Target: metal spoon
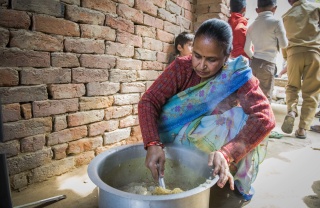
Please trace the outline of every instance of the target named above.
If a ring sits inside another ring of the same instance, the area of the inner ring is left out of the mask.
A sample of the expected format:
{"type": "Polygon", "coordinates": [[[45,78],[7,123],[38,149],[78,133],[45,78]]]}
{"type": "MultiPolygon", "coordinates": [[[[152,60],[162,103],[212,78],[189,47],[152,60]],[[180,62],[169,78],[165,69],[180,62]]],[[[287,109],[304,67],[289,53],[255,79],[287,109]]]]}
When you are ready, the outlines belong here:
{"type": "Polygon", "coordinates": [[[160,167],[158,163],[157,166],[158,172],[158,176],[159,180],[158,178],[159,184],[159,186],[165,189],[166,189],[165,185],[164,178],[163,176],[160,176],[160,167]]]}

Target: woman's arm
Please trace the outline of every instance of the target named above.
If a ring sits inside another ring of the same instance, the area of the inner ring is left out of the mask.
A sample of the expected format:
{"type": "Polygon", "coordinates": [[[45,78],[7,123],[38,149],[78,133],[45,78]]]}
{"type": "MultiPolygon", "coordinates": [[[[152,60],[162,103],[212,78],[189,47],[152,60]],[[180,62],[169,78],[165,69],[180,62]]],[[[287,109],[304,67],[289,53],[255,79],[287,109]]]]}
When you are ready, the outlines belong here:
{"type": "Polygon", "coordinates": [[[259,82],[256,77],[252,77],[249,81],[240,88],[237,93],[241,106],[248,117],[246,124],[234,139],[228,143],[224,145],[221,149],[227,156],[229,156],[231,161],[238,162],[249,152],[257,146],[261,142],[267,137],[270,132],[275,126],[275,120],[273,112],[268,100],[259,87],[259,82]]]}

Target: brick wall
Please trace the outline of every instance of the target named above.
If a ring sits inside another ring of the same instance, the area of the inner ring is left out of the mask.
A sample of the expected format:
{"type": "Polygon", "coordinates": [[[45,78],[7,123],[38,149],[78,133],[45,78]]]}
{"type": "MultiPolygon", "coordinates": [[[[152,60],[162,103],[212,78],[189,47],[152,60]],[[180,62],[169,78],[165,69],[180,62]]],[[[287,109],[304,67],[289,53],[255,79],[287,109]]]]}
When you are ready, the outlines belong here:
{"type": "Polygon", "coordinates": [[[98,154],[112,147],[142,141],[138,120],[137,102],[145,91],[165,68],[170,54],[174,51],[173,43],[176,35],[183,31],[193,31],[203,20],[214,17],[226,19],[228,0],[79,0],[0,0],[0,93],[2,100],[4,138],[5,142],[0,144],[0,152],[6,152],[12,189],[21,189],[32,183],[39,182],[53,176],[62,174],[74,168],[87,164],[98,154]]]}

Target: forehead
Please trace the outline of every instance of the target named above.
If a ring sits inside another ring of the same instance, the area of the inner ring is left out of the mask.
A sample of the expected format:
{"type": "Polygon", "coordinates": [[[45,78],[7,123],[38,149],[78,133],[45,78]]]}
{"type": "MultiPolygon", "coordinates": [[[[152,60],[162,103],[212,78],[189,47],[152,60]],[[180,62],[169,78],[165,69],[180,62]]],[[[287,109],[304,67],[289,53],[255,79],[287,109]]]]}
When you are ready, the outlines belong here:
{"type": "Polygon", "coordinates": [[[194,41],[193,46],[193,50],[197,53],[203,56],[219,56],[222,54],[223,56],[223,49],[221,45],[214,39],[204,36],[198,36],[194,41]]]}

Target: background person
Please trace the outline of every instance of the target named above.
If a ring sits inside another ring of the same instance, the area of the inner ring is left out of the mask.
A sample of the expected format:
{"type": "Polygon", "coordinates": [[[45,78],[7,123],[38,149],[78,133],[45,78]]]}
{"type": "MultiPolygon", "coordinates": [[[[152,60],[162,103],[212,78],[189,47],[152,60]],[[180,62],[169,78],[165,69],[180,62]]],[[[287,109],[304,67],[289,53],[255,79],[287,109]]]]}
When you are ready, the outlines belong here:
{"type": "Polygon", "coordinates": [[[247,31],[246,42],[244,48],[245,51],[252,60],[250,66],[252,69],[254,77],[255,76],[259,79],[260,83],[260,87],[264,93],[267,97],[270,103],[272,102],[272,96],[274,85],[274,75],[276,74],[277,68],[276,64],[277,60],[277,56],[279,53],[279,47],[282,48],[287,47],[288,43],[285,30],[282,21],[274,18],[274,14],[277,8],[277,0],[258,0],[257,3],[258,7],[255,11],[258,13],[258,17],[254,21],[249,27],[247,31]],[[254,47],[254,53],[252,48],[254,47]]]}
{"type": "Polygon", "coordinates": [[[306,138],[306,130],[309,130],[317,108],[320,89],[320,29],[319,25],[320,21],[320,3],[312,3],[305,0],[288,0],[288,1],[292,7],[283,15],[283,21],[289,43],[288,47],[282,51],[283,56],[287,61],[287,67],[288,83],[286,87],[286,96],[287,114],[281,127],[282,131],[286,133],[291,133],[293,130],[295,117],[299,116],[297,107],[299,98],[298,94],[301,89],[303,99],[301,109],[300,119],[298,128],[295,132],[295,137],[302,139],[306,138]]]}
{"type": "Polygon", "coordinates": [[[233,48],[231,52],[231,58],[234,58],[239,56],[242,55],[248,58],[248,55],[245,53],[244,48],[245,43],[246,39],[247,28],[248,20],[245,16],[246,8],[246,0],[231,0],[230,3],[230,9],[231,15],[228,21],[232,29],[233,36],[233,40],[232,44],[233,48]]]}
{"type": "Polygon", "coordinates": [[[187,32],[181,32],[175,39],[175,54],[172,54],[170,58],[168,63],[170,64],[176,57],[180,57],[189,55],[192,53],[192,49],[193,45],[194,34],[187,32]]]}

